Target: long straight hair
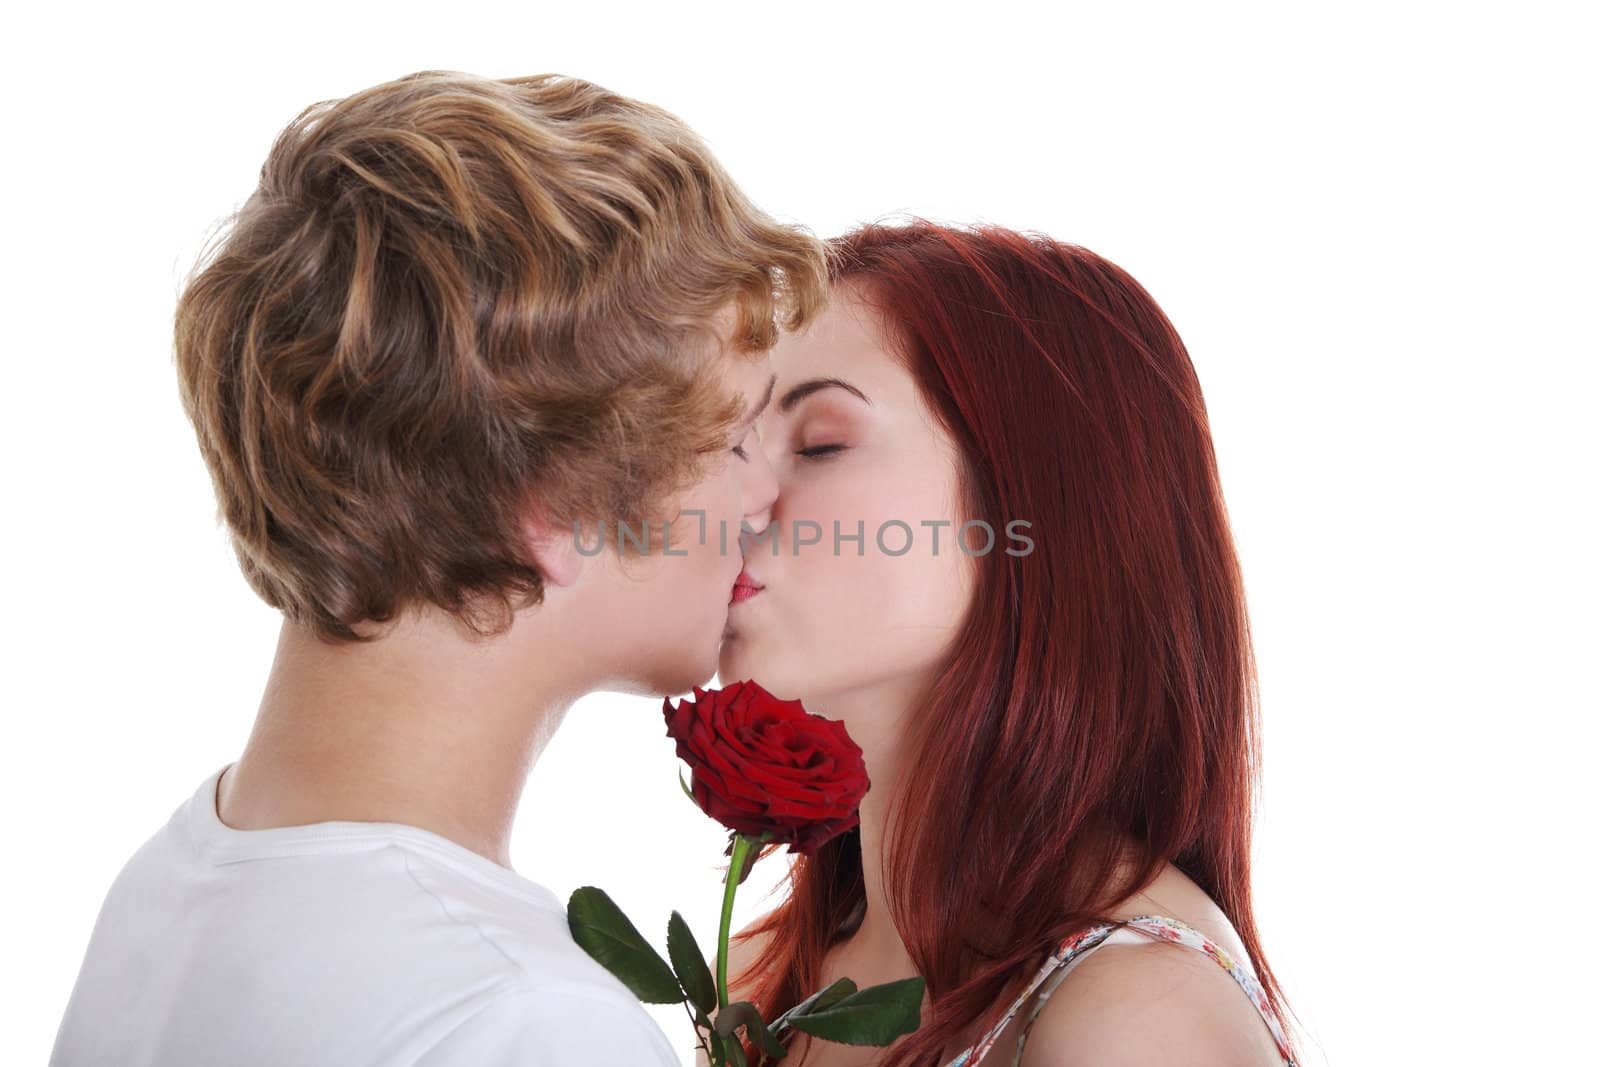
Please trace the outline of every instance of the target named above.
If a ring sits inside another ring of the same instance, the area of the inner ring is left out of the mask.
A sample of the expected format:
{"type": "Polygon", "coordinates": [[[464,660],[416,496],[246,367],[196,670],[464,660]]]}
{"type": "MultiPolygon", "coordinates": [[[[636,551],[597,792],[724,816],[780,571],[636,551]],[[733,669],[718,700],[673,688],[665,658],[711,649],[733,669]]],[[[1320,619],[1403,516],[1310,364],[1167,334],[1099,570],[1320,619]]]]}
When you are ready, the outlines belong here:
{"type": "MultiPolygon", "coordinates": [[[[956,230],[918,219],[904,225],[866,225],[830,242],[831,283],[850,286],[877,310],[900,358],[963,457],[962,508],[997,531],[1022,518],[1032,551],[978,553],[974,599],[951,652],[909,722],[904,763],[890,800],[883,864],[891,916],[930,997],[921,1027],[885,1051],[884,1067],[937,1067],[939,1053],[975,1023],[993,1026],[1051,949],[1148,885],[1169,861],[1195,881],[1232,921],[1273,1009],[1288,1006],[1262,950],[1250,902],[1251,837],[1260,767],[1258,695],[1245,599],[1199,382],[1181,338],[1151,296],[1125,271],[1085,248],[992,226],[956,230]],[[1119,842],[1137,845],[1138,862],[1121,866],[1119,842]]],[[[763,1017],[773,1019],[818,988],[826,950],[855,931],[866,907],[858,828],[791,862],[783,901],[749,931],[771,935],[746,970],[763,1017]]]]}

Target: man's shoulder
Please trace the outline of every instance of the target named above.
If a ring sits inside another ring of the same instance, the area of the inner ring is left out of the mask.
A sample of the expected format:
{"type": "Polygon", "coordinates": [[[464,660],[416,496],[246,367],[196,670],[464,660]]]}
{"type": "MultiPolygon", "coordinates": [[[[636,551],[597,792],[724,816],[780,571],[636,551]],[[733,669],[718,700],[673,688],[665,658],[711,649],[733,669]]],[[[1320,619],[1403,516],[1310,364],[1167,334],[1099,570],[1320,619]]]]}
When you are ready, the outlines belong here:
{"type": "Polygon", "coordinates": [[[568,1064],[627,1067],[677,1067],[682,1062],[659,1024],[638,1000],[602,987],[575,985],[519,985],[498,992],[458,1022],[415,1062],[415,1067],[453,1067],[464,1063],[479,1067],[523,1067],[535,1063],[563,1067],[568,1064]]]}

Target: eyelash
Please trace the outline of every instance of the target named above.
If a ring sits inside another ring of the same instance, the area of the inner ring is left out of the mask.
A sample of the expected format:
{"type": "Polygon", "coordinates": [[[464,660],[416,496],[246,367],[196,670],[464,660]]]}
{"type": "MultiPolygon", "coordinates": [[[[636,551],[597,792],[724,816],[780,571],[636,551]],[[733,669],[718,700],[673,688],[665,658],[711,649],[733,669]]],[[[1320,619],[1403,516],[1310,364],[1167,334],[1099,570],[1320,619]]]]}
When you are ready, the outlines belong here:
{"type": "MultiPolygon", "coordinates": [[[[843,450],[845,446],[838,444],[818,446],[807,449],[797,450],[795,454],[808,459],[819,459],[836,453],[843,450]]],[[[748,455],[741,444],[732,449],[733,454],[742,460],[748,461],[748,455]]]]}
{"type": "MultiPolygon", "coordinates": [[[[731,450],[734,455],[743,461],[748,462],[749,457],[742,443],[734,446],[731,450]]],[[[749,432],[754,433],[754,429],[749,432]]]]}

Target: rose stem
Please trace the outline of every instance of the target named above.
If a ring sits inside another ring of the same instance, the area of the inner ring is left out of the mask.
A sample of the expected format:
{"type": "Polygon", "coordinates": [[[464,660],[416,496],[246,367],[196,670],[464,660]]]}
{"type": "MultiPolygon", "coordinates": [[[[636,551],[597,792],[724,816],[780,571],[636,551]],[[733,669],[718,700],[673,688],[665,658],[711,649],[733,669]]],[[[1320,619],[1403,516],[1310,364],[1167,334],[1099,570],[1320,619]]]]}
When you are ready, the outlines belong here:
{"type": "Polygon", "coordinates": [[[726,976],[729,933],[733,900],[740,881],[740,875],[751,841],[744,834],[736,832],[729,868],[726,877],[719,932],[717,959],[717,988],[719,1008],[724,1008],[728,1005],[726,976]]]}

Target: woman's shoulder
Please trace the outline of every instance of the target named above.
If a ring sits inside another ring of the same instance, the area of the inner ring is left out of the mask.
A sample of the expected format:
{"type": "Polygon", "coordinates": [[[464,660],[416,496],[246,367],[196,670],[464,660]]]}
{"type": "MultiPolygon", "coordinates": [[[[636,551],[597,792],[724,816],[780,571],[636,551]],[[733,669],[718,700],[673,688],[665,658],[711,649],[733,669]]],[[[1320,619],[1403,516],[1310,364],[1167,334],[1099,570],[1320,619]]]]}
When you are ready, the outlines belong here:
{"type": "Polygon", "coordinates": [[[1113,1067],[1171,1061],[1180,1051],[1182,1062],[1200,1067],[1280,1067],[1283,1062],[1273,1037],[1252,1003],[1227,972],[1206,955],[1154,941],[1148,944],[1119,944],[1088,955],[1042,1005],[1027,1034],[1020,1067],[1113,1067]]]}
{"type": "Polygon", "coordinates": [[[1152,935],[1148,940],[1136,934],[1098,947],[1073,962],[1071,977],[1052,988],[1028,1030],[1020,1067],[1068,1067],[1079,1064],[1116,1065],[1167,1061],[1180,1049],[1186,1064],[1281,1065],[1282,1059],[1272,1034],[1224,961],[1249,961],[1241,940],[1223,910],[1195,883],[1170,863],[1151,885],[1125,900],[1108,914],[1152,935]],[[1197,947],[1195,933],[1221,952],[1222,959],[1197,947]]]}
{"type": "Polygon", "coordinates": [[[1114,919],[1130,919],[1152,915],[1175,919],[1198,932],[1236,959],[1249,959],[1246,949],[1228,917],[1204,890],[1177,867],[1168,863],[1150,886],[1126,899],[1109,914],[1114,919]]]}
{"type": "Polygon", "coordinates": [[[754,975],[747,973],[762,953],[771,936],[769,932],[757,932],[764,920],[757,920],[730,935],[727,956],[727,975],[730,1001],[748,999],[754,975]]]}

